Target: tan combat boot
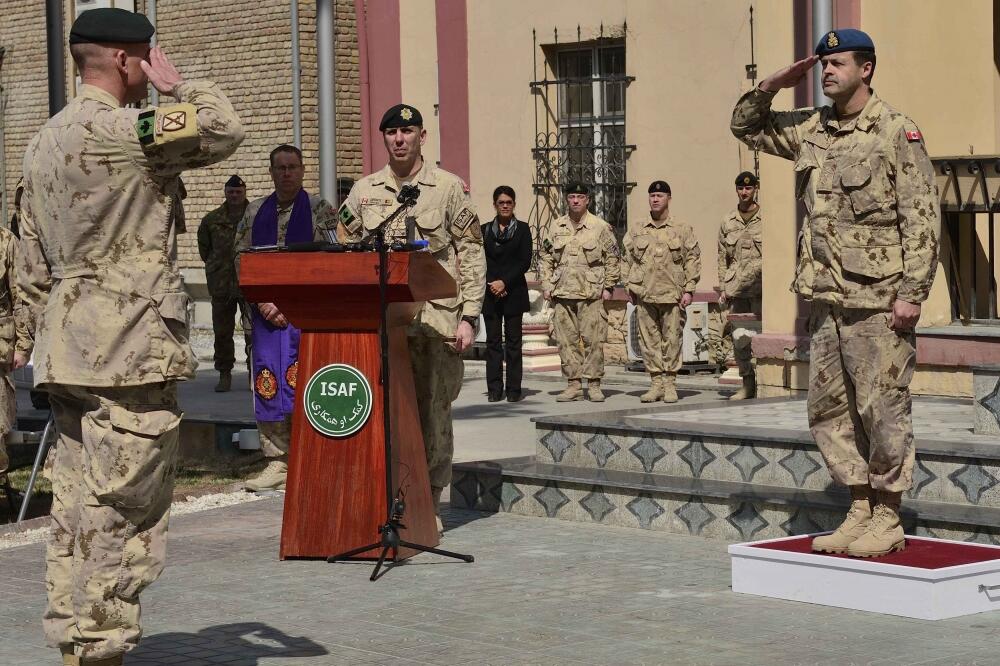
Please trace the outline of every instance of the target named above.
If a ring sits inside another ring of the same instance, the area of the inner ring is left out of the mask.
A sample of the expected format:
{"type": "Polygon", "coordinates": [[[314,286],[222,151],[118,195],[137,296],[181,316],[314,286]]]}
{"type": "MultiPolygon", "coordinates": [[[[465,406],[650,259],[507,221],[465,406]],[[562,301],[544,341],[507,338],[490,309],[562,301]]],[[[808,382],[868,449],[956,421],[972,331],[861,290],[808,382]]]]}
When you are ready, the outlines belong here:
{"type": "Polygon", "coordinates": [[[556,400],[559,402],[565,402],[574,401],[583,398],[582,381],[579,379],[570,379],[566,389],[557,396],[556,400]]]}
{"type": "Polygon", "coordinates": [[[436,524],[439,535],[443,535],[444,530],[439,511],[440,511],[440,501],[443,490],[443,488],[431,486],[432,496],[432,502],[436,518],[436,524]]]}
{"type": "Polygon", "coordinates": [[[60,650],[62,658],[62,662],[63,666],[80,666],[80,658],[74,654],[74,650],[72,646],[61,646],[60,650]]]}
{"type": "Polygon", "coordinates": [[[593,402],[605,402],[605,396],[601,389],[601,379],[590,379],[588,382],[588,399],[593,402]]]}
{"type": "Polygon", "coordinates": [[[231,389],[231,385],[232,379],[230,371],[220,371],[219,380],[214,390],[216,392],[229,392],[231,389]]]}
{"type": "Polygon", "coordinates": [[[663,393],[662,400],[666,403],[674,403],[679,400],[676,388],[676,374],[672,373],[666,373],[663,378],[663,393]]]}
{"type": "Polygon", "coordinates": [[[742,377],[742,387],[733,394],[728,400],[743,400],[753,398],[756,396],[756,390],[755,375],[750,375],[742,377]]]}
{"type": "Polygon", "coordinates": [[[871,498],[872,490],[867,486],[851,486],[852,505],[845,519],[837,529],[831,534],[814,538],[812,542],[812,550],[816,552],[837,553],[846,553],[851,545],[865,533],[872,519],[871,498]]]}
{"type": "Polygon", "coordinates": [[[280,490],[284,489],[287,475],[287,463],[282,460],[272,460],[262,472],[257,477],[247,480],[244,485],[245,489],[249,491],[272,490],[280,490]]]}
{"type": "Polygon", "coordinates": [[[651,384],[649,390],[640,396],[640,401],[643,403],[655,402],[659,400],[663,397],[663,381],[662,374],[658,373],[655,374],[651,374],[651,384]]]}
{"type": "Polygon", "coordinates": [[[901,493],[892,493],[881,491],[877,493],[877,503],[873,511],[872,518],[868,527],[862,535],[850,545],[847,551],[848,555],[855,557],[878,557],[897,551],[902,551],[905,547],[905,539],[899,516],[901,493]]]}

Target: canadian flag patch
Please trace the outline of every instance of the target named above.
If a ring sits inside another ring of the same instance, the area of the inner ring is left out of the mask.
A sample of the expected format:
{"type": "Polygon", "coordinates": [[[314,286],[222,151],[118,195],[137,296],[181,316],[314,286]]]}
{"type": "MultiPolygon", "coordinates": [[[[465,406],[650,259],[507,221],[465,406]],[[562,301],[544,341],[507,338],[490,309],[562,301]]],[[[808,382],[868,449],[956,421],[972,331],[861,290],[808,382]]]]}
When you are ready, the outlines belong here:
{"type": "Polygon", "coordinates": [[[905,135],[908,141],[912,142],[917,141],[922,141],[922,136],[919,130],[906,130],[905,135]]]}
{"type": "Polygon", "coordinates": [[[464,193],[469,194],[470,192],[470,188],[468,184],[463,180],[465,179],[461,179],[464,193]]]}

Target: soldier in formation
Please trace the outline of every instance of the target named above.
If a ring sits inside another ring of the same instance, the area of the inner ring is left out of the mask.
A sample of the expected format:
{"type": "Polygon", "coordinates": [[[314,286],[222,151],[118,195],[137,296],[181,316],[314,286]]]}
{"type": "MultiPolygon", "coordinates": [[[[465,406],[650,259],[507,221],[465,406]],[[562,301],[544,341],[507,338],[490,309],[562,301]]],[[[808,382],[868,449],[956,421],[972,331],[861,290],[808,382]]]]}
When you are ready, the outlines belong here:
{"type": "Polygon", "coordinates": [[[235,363],[235,350],[233,340],[235,320],[241,301],[235,265],[235,251],[234,247],[236,230],[248,206],[245,181],[237,175],[233,175],[224,185],[225,202],[206,215],[198,229],[198,243],[199,253],[204,264],[208,289],[211,297],[214,344],[214,365],[220,376],[215,392],[228,392],[231,388],[231,373],[235,363]]]}
{"type": "Polygon", "coordinates": [[[643,362],[651,379],[651,388],[640,397],[641,402],[677,402],[676,377],[682,365],[682,347],[686,308],[692,302],[694,290],[700,278],[700,248],[691,226],[674,218],[669,211],[671,188],[664,180],[652,182],[648,189],[650,211],[648,218],[632,223],[623,239],[626,283],[629,295],[636,308],[643,362]]]}
{"type": "MultiPolygon", "coordinates": [[[[458,284],[457,297],[427,301],[408,329],[408,339],[417,401],[435,511],[438,512],[441,494],[451,480],[454,445],[451,405],[461,390],[464,368],[460,354],[472,345],[486,287],[486,267],[481,226],[466,185],[460,177],[425,162],[421,152],[427,136],[419,110],[407,104],[400,104],[386,110],[379,127],[388,155],[387,167],[357,182],[340,208],[339,217],[348,232],[348,241],[364,241],[397,207],[397,194],[404,185],[417,186],[421,192],[414,206],[386,230],[386,242],[407,241],[410,236],[429,241],[428,249],[458,284]]],[[[444,531],[438,516],[438,530],[444,531]]]]}
{"type": "Polygon", "coordinates": [[[229,158],[243,139],[243,128],[228,98],[213,82],[185,80],[159,47],[149,48],[154,29],[144,15],[108,7],[82,12],[71,26],[69,47],[82,81],[76,97],[33,136],[25,153],[18,285],[34,335],[34,381],[49,392],[59,437],[51,470],[52,489],[51,532],[46,552],[48,604],[42,619],[49,644],[62,650],[64,664],[116,666],[141,636],[139,594],[163,571],[168,514],[172,498],[180,416],[175,382],[193,377],[196,363],[188,341],[188,297],[177,265],[175,248],[181,204],[181,172],[229,158]],[[148,81],[169,103],[142,110],[129,106],[146,98],[148,81]]]}
{"type": "Polygon", "coordinates": [[[11,230],[0,226],[0,487],[6,488],[9,459],[6,447],[8,436],[16,424],[16,404],[15,387],[10,372],[27,366],[32,343],[26,315],[15,278],[17,257],[19,253],[19,240],[11,230]]]}
{"type": "MultiPolygon", "coordinates": [[[[262,451],[269,463],[259,475],[246,481],[245,488],[250,491],[285,489],[292,420],[297,380],[300,331],[290,323],[273,303],[248,303],[251,340],[251,372],[255,414],[262,451]]],[[[269,154],[269,170],[275,189],[273,193],[249,203],[236,233],[235,275],[239,275],[240,252],[252,246],[282,246],[288,243],[336,240],[337,215],[332,205],[320,196],[308,193],[303,187],[305,168],[301,151],[292,145],[279,145],[269,154]]]]}
{"type": "Polygon", "coordinates": [[[608,315],[604,302],[612,297],[614,288],[620,277],[620,253],[618,244],[611,227],[606,221],[589,212],[589,189],[584,183],[574,183],[565,189],[568,212],[550,223],[541,235],[540,272],[544,298],[553,303],[553,334],[559,349],[562,371],[569,381],[567,387],[556,399],[561,402],[583,399],[583,379],[588,381],[587,396],[593,402],[604,402],[605,396],[601,389],[601,380],[604,374],[604,343],[607,337],[608,315]]]}
{"type": "Polygon", "coordinates": [[[801,233],[794,289],[812,302],[808,414],[811,431],[835,481],[850,487],[852,502],[847,518],[832,534],[813,539],[813,550],[863,557],[878,556],[906,547],[899,514],[902,493],[911,487],[914,452],[909,385],[915,366],[914,328],[930,290],[937,263],[939,214],[934,172],[920,132],[914,122],[882,101],[870,87],[876,64],[875,47],[869,35],[855,29],[835,30],[822,37],[813,55],[774,73],[739,100],[732,115],[732,132],[751,147],[794,161],[798,194],[809,215],[801,233]],[[832,106],[775,113],[770,106],[777,91],[795,86],[818,61],[825,95],[835,101],[832,106]]]}
{"type": "Polygon", "coordinates": [[[756,393],[756,380],[751,345],[754,332],[727,321],[728,314],[752,314],[759,318],[761,314],[762,294],[762,220],[759,205],[756,201],[758,178],[750,172],[742,172],[736,177],[737,208],[729,213],[719,229],[718,250],[719,298],[724,336],[728,337],[742,381],[742,387],[729,399],[740,400],[754,397],[756,393]]]}

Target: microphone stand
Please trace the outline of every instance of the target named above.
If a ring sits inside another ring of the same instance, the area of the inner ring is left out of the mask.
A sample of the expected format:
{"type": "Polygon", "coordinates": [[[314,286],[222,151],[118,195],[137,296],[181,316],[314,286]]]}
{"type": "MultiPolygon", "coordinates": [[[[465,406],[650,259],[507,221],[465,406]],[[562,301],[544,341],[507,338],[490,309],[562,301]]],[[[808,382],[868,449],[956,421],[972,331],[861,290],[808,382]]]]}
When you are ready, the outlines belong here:
{"type": "Polygon", "coordinates": [[[371,232],[379,261],[380,332],[382,400],[384,438],[386,505],[386,521],[379,529],[379,541],[327,558],[328,563],[347,560],[361,553],[381,547],[381,552],[369,580],[376,581],[390,550],[396,555],[400,547],[436,554],[472,563],[475,557],[402,540],[399,531],[407,527],[401,523],[405,509],[404,494],[402,487],[393,492],[389,370],[389,340],[387,318],[388,305],[387,280],[388,249],[385,238],[385,229],[402,214],[416,203],[419,193],[417,186],[403,186],[397,198],[400,206],[385,220],[371,232]]]}

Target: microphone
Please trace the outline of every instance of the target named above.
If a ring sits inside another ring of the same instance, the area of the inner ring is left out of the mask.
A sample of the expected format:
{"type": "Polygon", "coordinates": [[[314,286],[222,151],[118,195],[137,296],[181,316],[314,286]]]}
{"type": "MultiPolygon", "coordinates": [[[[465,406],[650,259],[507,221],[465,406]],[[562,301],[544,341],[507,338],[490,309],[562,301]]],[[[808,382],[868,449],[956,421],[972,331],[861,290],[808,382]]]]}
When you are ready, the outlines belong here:
{"type": "Polygon", "coordinates": [[[418,187],[414,185],[404,185],[400,190],[397,196],[397,202],[406,206],[411,206],[415,204],[420,194],[420,191],[418,187]]]}

